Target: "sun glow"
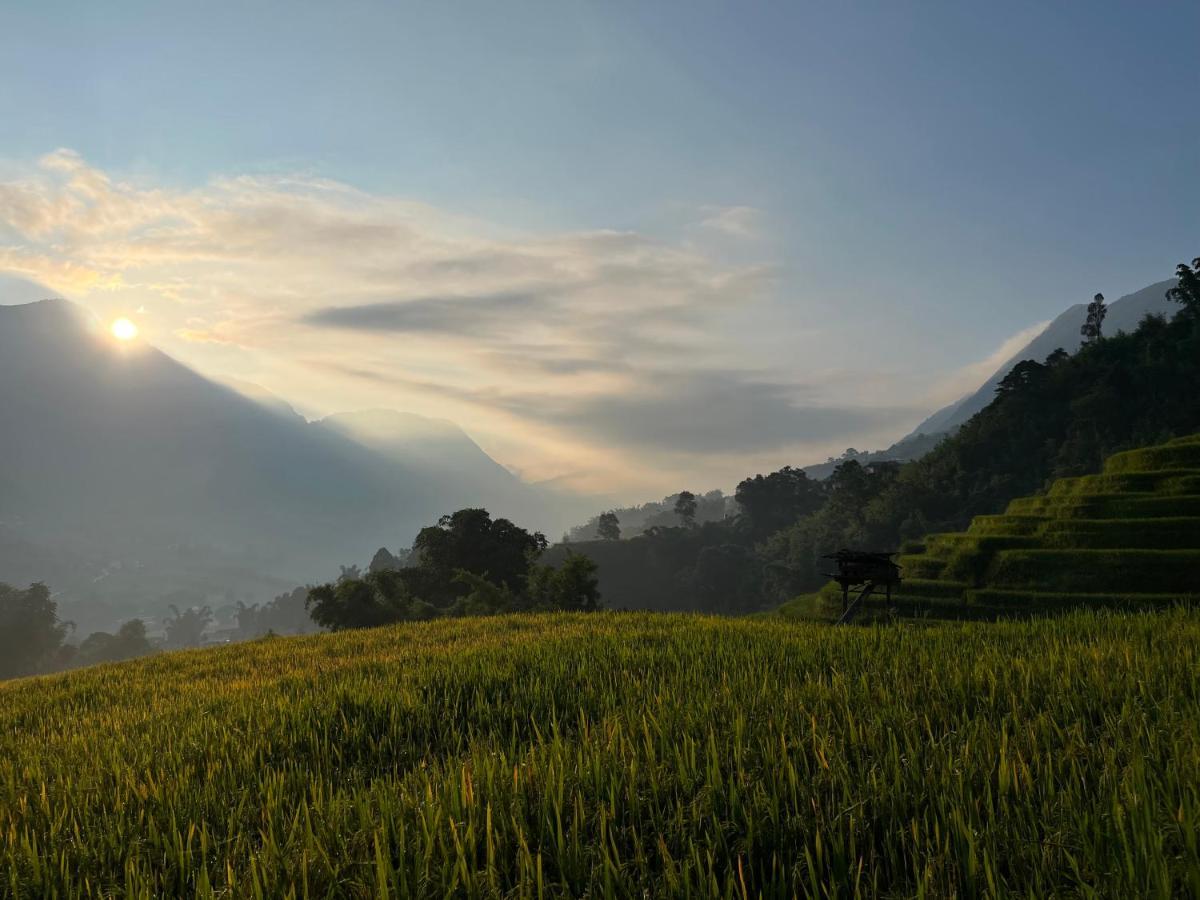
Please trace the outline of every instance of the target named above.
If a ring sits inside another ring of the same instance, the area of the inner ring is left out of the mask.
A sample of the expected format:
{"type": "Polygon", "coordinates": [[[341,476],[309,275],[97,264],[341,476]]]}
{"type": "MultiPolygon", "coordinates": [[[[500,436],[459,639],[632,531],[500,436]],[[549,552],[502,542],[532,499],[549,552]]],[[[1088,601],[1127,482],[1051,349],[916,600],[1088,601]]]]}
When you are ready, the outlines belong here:
{"type": "Polygon", "coordinates": [[[127,318],[119,318],[112,323],[111,330],[113,336],[122,341],[129,341],[136,337],[138,333],[138,328],[132,321],[127,318]]]}

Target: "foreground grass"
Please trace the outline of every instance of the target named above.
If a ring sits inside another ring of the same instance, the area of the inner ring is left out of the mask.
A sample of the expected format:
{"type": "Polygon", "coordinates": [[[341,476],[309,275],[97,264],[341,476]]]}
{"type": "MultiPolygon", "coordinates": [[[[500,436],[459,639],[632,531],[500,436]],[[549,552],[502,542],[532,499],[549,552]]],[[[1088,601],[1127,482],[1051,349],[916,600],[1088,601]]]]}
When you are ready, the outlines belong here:
{"type": "Polygon", "coordinates": [[[1079,614],[1035,622],[843,629],[785,622],[626,614],[524,616],[443,622],[189,652],[0,686],[0,895],[153,897],[626,896],[1200,896],[1200,614],[1173,612],[1141,615],[1079,614]]]}

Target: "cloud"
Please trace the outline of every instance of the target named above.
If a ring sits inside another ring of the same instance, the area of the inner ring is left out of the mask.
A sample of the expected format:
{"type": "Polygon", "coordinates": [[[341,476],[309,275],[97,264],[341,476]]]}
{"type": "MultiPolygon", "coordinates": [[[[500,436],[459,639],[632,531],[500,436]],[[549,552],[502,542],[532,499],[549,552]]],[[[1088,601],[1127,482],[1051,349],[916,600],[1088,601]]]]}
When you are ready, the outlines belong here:
{"type": "Polygon", "coordinates": [[[308,324],[359,331],[386,332],[437,332],[460,335],[490,333],[506,324],[515,326],[526,317],[548,314],[551,308],[543,298],[531,293],[504,292],[493,294],[458,297],[424,297],[402,302],[380,303],[352,306],[323,308],[307,314],[301,319],[308,324]]]}
{"type": "Polygon", "coordinates": [[[824,405],[813,398],[817,391],[799,385],[763,380],[757,373],[732,371],[701,371],[693,372],[660,372],[645,380],[637,391],[593,396],[557,410],[547,402],[551,421],[635,449],[701,455],[777,451],[792,447],[845,439],[908,420],[913,411],[895,408],[859,408],[824,405]]]}
{"type": "Polygon", "coordinates": [[[763,213],[754,207],[746,206],[716,207],[708,206],[701,211],[706,215],[698,224],[702,227],[729,236],[746,239],[757,237],[762,229],[763,213]]]}
{"type": "Polygon", "coordinates": [[[931,395],[934,402],[947,404],[961,399],[967,394],[975,391],[1050,325],[1050,319],[1032,325],[1017,332],[1005,340],[987,357],[962,367],[945,378],[935,389],[931,395]]]}
{"type": "Polygon", "coordinates": [[[906,423],[918,411],[908,407],[851,407],[824,405],[812,400],[817,391],[797,385],[764,381],[753,372],[709,371],[639,373],[635,390],[602,392],[569,397],[490,386],[474,390],[453,387],[445,384],[408,379],[351,365],[318,363],[356,378],[394,385],[444,398],[502,409],[527,420],[637,452],[668,452],[673,455],[724,455],[732,453],[758,454],[801,445],[819,445],[906,423]]]}
{"type": "Polygon", "coordinates": [[[757,360],[751,335],[739,333],[739,317],[775,290],[774,266],[719,252],[721,238],[740,243],[760,229],[761,213],[748,206],[704,208],[710,242],[666,241],[634,231],[602,229],[523,233],[400,197],[369,193],[336,181],[294,175],[221,177],[183,190],[102,171],[67,149],[16,168],[19,177],[0,183],[0,267],[81,299],[102,316],[128,315],[134,309],[146,338],[212,376],[255,381],[313,414],[360,407],[387,406],[456,419],[475,434],[491,435],[493,445],[519,449],[519,458],[502,460],[544,479],[588,469],[594,487],[675,478],[681,461],[722,480],[743,474],[726,456],[838,442],[892,420],[890,412],[832,404],[816,383],[798,383],[791,359],[757,360]]]}

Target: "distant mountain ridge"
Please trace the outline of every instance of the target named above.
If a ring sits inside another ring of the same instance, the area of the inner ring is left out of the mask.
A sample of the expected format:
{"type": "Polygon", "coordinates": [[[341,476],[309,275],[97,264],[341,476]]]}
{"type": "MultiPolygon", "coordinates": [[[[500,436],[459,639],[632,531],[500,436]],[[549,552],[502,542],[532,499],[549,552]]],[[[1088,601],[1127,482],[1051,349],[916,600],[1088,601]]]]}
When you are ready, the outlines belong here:
{"type": "Polygon", "coordinates": [[[349,430],[364,431],[364,414],[352,413],[311,424],[286,407],[271,408],[207,379],[145,343],[117,344],[70,301],[49,300],[0,308],[0,581],[44,580],[76,601],[103,605],[119,592],[136,608],[181,587],[206,596],[223,585],[237,594],[334,577],[340,564],[363,563],[380,544],[397,549],[441,515],[465,505],[484,505],[501,515],[549,515],[542,496],[492,460],[458,426],[401,413],[374,413],[371,420],[388,422],[390,442],[350,436],[349,430]]]}

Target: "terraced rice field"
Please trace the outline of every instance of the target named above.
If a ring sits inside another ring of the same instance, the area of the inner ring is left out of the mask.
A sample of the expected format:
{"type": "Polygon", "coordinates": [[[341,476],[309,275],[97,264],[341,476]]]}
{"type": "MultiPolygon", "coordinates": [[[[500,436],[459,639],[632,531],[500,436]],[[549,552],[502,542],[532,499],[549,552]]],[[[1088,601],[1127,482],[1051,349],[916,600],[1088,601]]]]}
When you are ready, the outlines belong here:
{"type": "Polygon", "coordinates": [[[0,893],[16,897],[970,897],[999,896],[1200,897],[1200,614],[1177,610],[1150,614],[1079,613],[1027,622],[938,624],[925,628],[832,628],[777,619],[741,620],[642,614],[548,615],[445,621],[189,652],[0,685],[0,893]]]}
{"type": "MultiPolygon", "coordinates": [[[[1045,495],[1013,500],[1004,515],[978,516],[965,533],[936,534],[912,545],[898,558],[904,581],[893,606],[899,614],[959,618],[991,617],[1078,607],[1163,608],[1176,603],[1200,601],[1200,436],[1191,436],[1157,446],[1120,453],[1108,459],[1101,474],[1057,480],[1045,495]]],[[[825,591],[828,606],[834,592],[825,591]]]]}

